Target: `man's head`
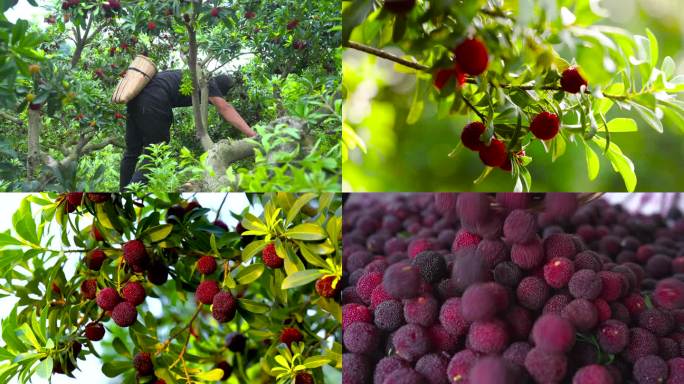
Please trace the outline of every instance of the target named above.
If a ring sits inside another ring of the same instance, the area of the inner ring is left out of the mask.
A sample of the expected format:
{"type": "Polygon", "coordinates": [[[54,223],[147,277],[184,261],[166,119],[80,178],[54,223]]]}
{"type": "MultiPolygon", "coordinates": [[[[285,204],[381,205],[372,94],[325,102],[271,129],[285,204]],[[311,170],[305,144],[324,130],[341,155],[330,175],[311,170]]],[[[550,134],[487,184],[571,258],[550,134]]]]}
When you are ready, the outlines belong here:
{"type": "Polygon", "coordinates": [[[233,85],[234,85],[234,81],[230,76],[226,75],[217,75],[219,76],[214,76],[213,79],[219,90],[220,90],[221,94],[225,96],[233,85]]]}

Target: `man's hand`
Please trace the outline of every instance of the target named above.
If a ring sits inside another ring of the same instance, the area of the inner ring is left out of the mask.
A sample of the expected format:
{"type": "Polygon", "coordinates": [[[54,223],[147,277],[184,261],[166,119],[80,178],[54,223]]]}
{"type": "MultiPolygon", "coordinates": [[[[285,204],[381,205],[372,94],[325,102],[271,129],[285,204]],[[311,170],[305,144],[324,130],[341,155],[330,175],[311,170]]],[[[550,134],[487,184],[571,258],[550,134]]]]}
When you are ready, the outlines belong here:
{"type": "Polygon", "coordinates": [[[209,97],[209,101],[216,107],[219,113],[226,121],[249,137],[256,136],[256,132],[250,128],[250,127],[244,120],[234,107],[224,99],[220,97],[209,97]]]}

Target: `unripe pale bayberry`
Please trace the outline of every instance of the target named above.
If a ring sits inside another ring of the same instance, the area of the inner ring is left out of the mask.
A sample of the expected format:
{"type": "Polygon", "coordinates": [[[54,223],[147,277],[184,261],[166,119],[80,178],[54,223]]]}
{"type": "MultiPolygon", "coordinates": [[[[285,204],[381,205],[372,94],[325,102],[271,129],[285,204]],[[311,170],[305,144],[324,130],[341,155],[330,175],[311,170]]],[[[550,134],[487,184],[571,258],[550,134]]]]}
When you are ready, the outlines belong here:
{"type": "Polygon", "coordinates": [[[461,69],[466,73],[472,76],[478,76],[486,70],[488,65],[488,52],[486,47],[480,40],[467,38],[454,49],[455,59],[461,69]]]}
{"type": "Polygon", "coordinates": [[[216,260],[214,257],[206,255],[201,257],[197,262],[197,269],[200,274],[207,275],[211,274],[215,272],[217,267],[216,260]]]}
{"type": "Polygon", "coordinates": [[[464,146],[474,151],[479,151],[484,147],[484,143],[480,139],[480,137],[485,130],[485,125],[480,122],[473,122],[465,126],[461,134],[461,140],[464,146]]]}
{"type": "Polygon", "coordinates": [[[530,130],[534,135],[536,137],[542,140],[550,140],[555,137],[559,130],[560,124],[558,117],[554,114],[545,111],[536,115],[532,121],[530,125],[530,130]]]}
{"type": "Polygon", "coordinates": [[[481,160],[485,165],[493,167],[499,167],[503,165],[507,158],[505,144],[501,141],[495,138],[494,137],[491,141],[489,146],[485,146],[479,151],[479,155],[481,160]]]}
{"type": "Polygon", "coordinates": [[[85,328],[85,334],[88,339],[92,341],[98,341],[103,338],[105,333],[105,329],[103,325],[99,322],[95,323],[91,322],[91,323],[87,324],[85,328]]]}
{"type": "Polygon", "coordinates": [[[275,244],[271,243],[264,248],[262,252],[262,259],[265,265],[272,269],[282,268],[284,261],[276,254],[275,244]]]}
{"type": "Polygon", "coordinates": [[[573,66],[568,68],[564,71],[563,71],[560,83],[562,88],[565,92],[572,93],[579,93],[582,86],[587,86],[587,81],[583,78],[578,69],[578,68],[573,66]]]}

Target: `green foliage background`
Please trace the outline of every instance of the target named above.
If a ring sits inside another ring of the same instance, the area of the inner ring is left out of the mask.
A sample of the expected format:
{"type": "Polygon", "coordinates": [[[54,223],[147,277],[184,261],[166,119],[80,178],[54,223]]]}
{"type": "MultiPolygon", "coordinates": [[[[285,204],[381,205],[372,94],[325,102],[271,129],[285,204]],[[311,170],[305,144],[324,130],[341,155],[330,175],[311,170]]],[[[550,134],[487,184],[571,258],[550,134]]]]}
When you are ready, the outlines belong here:
{"type": "MultiPolygon", "coordinates": [[[[33,377],[50,378],[56,365],[77,364],[87,355],[93,354],[102,361],[102,372],[120,383],[153,383],[153,376],[137,380],[132,362],[134,354],[143,351],[152,354],[156,376],[170,383],[216,382],[223,374],[213,369],[217,362],[227,360],[235,370],[228,383],[265,383],[292,384],[298,372],[309,371],[319,383],[340,383],[341,347],[338,341],[341,313],[339,302],[319,296],[314,289],[314,282],[324,276],[341,277],[341,196],[333,194],[279,194],[247,194],[250,204],[241,212],[230,212],[247,230],[240,235],[235,229],[224,230],[212,223],[224,207],[222,202],[218,213],[202,207],[188,210],[180,220],[166,213],[172,205],[186,206],[189,202],[178,194],[136,196],[131,194],[115,194],[110,201],[94,203],[85,198],[82,205],[72,213],[67,213],[65,196],[53,194],[26,195],[12,217],[12,229],[0,233],[0,297],[13,296],[18,304],[2,313],[0,351],[0,382],[7,382],[13,377],[23,384],[33,377]],[[145,286],[147,297],[159,299],[164,309],[162,317],[153,315],[145,303],[138,307],[137,322],[129,328],[117,327],[94,302],[82,296],[80,286],[85,279],[97,279],[99,288],[112,287],[119,290],[125,281],[138,281],[145,286]],[[143,274],[135,274],[124,267],[121,245],[133,237],[144,241],[151,258],[169,266],[169,280],[159,286],[149,283],[143,274]],[[237,316],[229,322],[220,324],[212,318],[210,306],[196,304],[194,292],[200,280],[215,279],[223,290],[230,290],[238,302],[237,316]],[[278,256],[285,259],[283,268],[273,270],[262,264],[261,251],[268,243],[274,243],[278,256]],[[248,338],[245,353],[233,353],[224,346],[225,335],[237,330],[248,338]],[[202,277],[196,270],[197,256],[206,254],[215,256],[219,267],[213,275],[202,277]],[[107,330],[103,341],[89,342],[83,334],[83,326],[90,321],[101,321],[107,330]],[[99,271],[88,270],[83,261],[87,252],[96,248],[103,249],[108,258],[99,271]],[[283,327],[296,327],[304,335],[302,343],[293,343],[291,350],[277,340],[283,327]],[[73,356],[71,345],[77,341],[84,346],[80,356],[73,356]],[[65,274],[64,265],[76,261],[77,265],[75,274],[65,274]],[[97,242],[91,234],[92,226],[99,230],[105,240],[97,242]]],[[[236,198],[233,194],[213,196],[218,200],[236,198]]]]}
{"type": "MultiPolygon", "coordinates": [[[[431,99],[425,98],[425,109],[419,121],[410,125],[405,122],[412,103],[416,79],[411,70],[348,48],[343,59],[344,87],[346,94],[345,106],[356,113],[345,112],[345,120],[365,144],[366,153],[359,147],[349,152],[350,160],[343,163],[344,177],[342,190],[369,191],[434,191],[445,190],[510,191],[515,186],[510,174],[495,169],[481,184],[473,184],[484,167],[475,153],[462,149],[452,158],[446,157],[460,141],[459,136],[464,125],[477,119],[471,111],[468,116],[453,113],[445,118],[437,116],[438,105],[431,99]],[[368,116],[356,112],[370,107],[368,116]],[[363,90],[357,87],[365,80],[363,90]],[[360,121],[351,115],[362,115],[360,121]]],[[[677,64],[677,73],[682,73],[684,58],[682,47],[683,23],[679,15],[679,3],[669,1],[604,1],[600,3],[612,11],[622,8],[635,12],[626,20],[615,21],[612,17],[600,17],[591,11],[588,0],[568,0],[555,2],[521,1],[492,1],[493,5],[502,3],[518,17],[534,9],[538,18],[542,4],[555,4],[573,9],[578,20],[583,23],[614,25],[642,35],[648,27],[657,38],[661,57],[672,56],[677,64]]],[[[638,132],[612,134],[611,138],[634,163],[638,181],[636,189],[640,191],[658,191],[681,190],[684,186],[684,180],[675,173],[684,161],[684,126],[672,120],[664,120],[664,133],[660,134],[644,123],[634,111],[619,111],[619,117],[635,118],[638,124],[638,132]]],[[[589,181],[584,151],[581,145],[568,143],[566,153],[554,162],[538,140],[525,151],[534,159],[529,166],[533,178],[532,187],[533,191],[625,191],[625,185],[620,175],[612,170],[611,163],[599,152],[600,170],[597,180],[589,181]]],[[[602,70],[601,55],[596,53],[595,57],[584,58],[585,63],[594,59],[595,66],[586,69],[595,72],[602,70]]],[[[353,30],[350,40],[364,42],[362,27],[353,30]]],[[[574,57],[566,52],[560,52],[565,59],[574,57]]],[[[397,55],[401,51],[388,49],[397,55]]]]}

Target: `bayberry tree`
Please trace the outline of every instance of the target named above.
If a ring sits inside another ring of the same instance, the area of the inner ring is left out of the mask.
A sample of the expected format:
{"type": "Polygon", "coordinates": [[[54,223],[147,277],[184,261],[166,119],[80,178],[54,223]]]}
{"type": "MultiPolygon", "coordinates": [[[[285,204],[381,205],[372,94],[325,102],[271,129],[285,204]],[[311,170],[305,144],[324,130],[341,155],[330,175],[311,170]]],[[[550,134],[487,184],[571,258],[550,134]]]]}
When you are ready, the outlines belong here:
{"type": "MultiPolygon", "coordinates": [[[[159,70],[179,69],[185,71],[180,93],[193,96],[194,107],[176,111],[171,146],[174,157],[185,148],[193,161],[168,167],[183,180],[168,187],[177,191],[182,184],[192,180],[198,190],[229,190],[228,182],[209,183],[206,170],[221,176],[238,171],[236,160],[255,157],[255,148],[269,160],[240,163],[245,168],[276,167],[289,162],[281,174],[302,174],[309,177],[289,178],[290,186],[302,179],[309,184],[292,190],[338,190],[330,185],[339,184],[338,142],[329,138],[339,135],[339,68],[341,64],[339,42],[339,11],[333,1],[308,2],[146,1],[103,1],[66,0],[41,2],[29,12],[47,13],[43,22],[32,23],[22,20],[13,25],[1,18],[0,63],[3,72],[0,81],[0,125],[5,133],[1,141],[15,152],[6,151],[0,145],[0,161],[7,164],[7,190],[115,190],[118,176],[110,165],[119,160],[124,142],[126,106],[111,103],[111,95],[135,55],[144,54],[151,58],[159,70]],[[245,137],[221,118],[200,94],[210,76],[228,72],[235,80],[228,99],[262,137],[260,142],[231,140],[245,137]],[[201,172],[184,172],[201,161],[201,172]]],[[[264,186],[263,177],[258,184],[250,180],[232,189],[264,191],[278,189],[264,186]]],[[[17,1],[0,4],[3,12],[17,1]]]]}
{"type": "Polygon", "coordinates": [[[338,298],[341,273],[341,199],[335,195],[294,194],[250,195],[251,204],[239,212],[230,212],[239,223],[232,228],[219,218],[225,202],[238,195],[213,195],[221,204],[215,212],[177,194],[160,196],[123,194],[73,193],[27,195],[12,218],[13,229],[0,234],[0,291],[17,299],[15,307],[3,313],[0,382],[14,378],[23,383],[35,376],[49,378],[55,374],[78,376],[79,362],[91,353],[102,360],[103,374],[126,383],[192,383],[227,380],[232,383],[320,383],[340,381],[341,349],[337,339],[341,314],[338,298]],[[150,312],[149,300],[159,300],[163,309],[160,315],[150,312]]]}
{"type": "MultiPolygon", "coordinates": [[[[386,114],[382,105],[372,105],[378,112],[373,117],[391,127],[394,118],[398,125],[420,125],[423,114],[438,115],[449,125],[453,115],[468,115],[472,121],[462,129],[460,137],[443,138],[458,144],[450,156],[463,147],[476,152],[485,166],[476,184],[493,172],[511,172],[513,190],[530,190],[533,180],[528,167],[533,159],[528,148],[539,142],[554,162],[567,151],[585,151],[588,177],[593,181],[599,173],[600,156],[604,156],[621,176],[627,190],[633,191],[637,184],[635,165],[612,137],[651,128],[662,133],[665,125],[680,126],[684,123],[684,104],[678,96],[684,91],[684,75],[677,75],[675,60],[660,53],[658,41],[650,30],[645,30],[645,36],[635,35],[624,29],[597,23],[608,16],[591,1],[517,2],[473,0],[453,1],[386,0],[382,1],[356,0],[343,3],[343,44],[348,50],[361,51],[390,61],[396,71],[415,76],[400,86],[380,74],[381,81],[396,86],[394,92],[414,94],[406,117],[386,114]]],[[[366,125],[357,110],[349,113],[343,133],[347,149],[375,150],[365,144],[354,128],[366,125]]],[[[360,92],[362,81],[349,80],[349,102],[352,107],[371,92],[360,92]]],[[[392,136],[383,131],[382,137],[371,141],[380,150],[393,149],[392,136]]],[[[422,129],[423,136],[434,134],[427,129],[422,129]]]]}

